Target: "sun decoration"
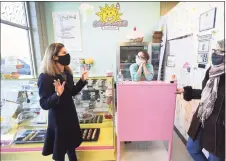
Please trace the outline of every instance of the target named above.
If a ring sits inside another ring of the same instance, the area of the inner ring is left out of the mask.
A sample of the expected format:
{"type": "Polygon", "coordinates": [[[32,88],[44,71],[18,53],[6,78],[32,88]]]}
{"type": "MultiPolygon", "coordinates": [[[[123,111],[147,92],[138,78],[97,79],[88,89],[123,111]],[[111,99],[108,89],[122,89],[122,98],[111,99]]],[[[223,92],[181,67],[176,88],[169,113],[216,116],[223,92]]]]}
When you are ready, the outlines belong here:
{"type": "Polygon", "coordinates": [[[100,7],[100,12],[96,13],[96,15],[100,17],[100,21],[103,22],[110,23],[117,22],[121,21],[120,16],[124,15],[121,13],[119,13],[119,8],[116,4],[116,7],[113,3],[109,8],[108,3],[107,5],[106,3],[104,8],[102,7],[100,7]]]}

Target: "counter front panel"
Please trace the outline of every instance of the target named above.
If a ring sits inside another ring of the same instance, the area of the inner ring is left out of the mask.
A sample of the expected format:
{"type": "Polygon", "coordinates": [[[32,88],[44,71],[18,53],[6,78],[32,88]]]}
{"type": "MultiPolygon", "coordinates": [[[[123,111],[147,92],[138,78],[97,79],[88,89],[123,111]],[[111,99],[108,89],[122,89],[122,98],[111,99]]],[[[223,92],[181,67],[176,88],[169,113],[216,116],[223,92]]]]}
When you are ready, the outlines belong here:
{"type": "MultiPolygon", "coordinates": [[[[118,149],[120,149],[120,141],[143,141],[160,140],[164,140],[169,141],[169,161],[171,158],[171,149],[173,133],[174,122],[174,118],[176,99],[176,84],[172,84],[163,82],[123,82],[117,85],[117,141],[118,149]]],[[[118,160],[119,158],[119,150],[118,152],[118,160]]]]}

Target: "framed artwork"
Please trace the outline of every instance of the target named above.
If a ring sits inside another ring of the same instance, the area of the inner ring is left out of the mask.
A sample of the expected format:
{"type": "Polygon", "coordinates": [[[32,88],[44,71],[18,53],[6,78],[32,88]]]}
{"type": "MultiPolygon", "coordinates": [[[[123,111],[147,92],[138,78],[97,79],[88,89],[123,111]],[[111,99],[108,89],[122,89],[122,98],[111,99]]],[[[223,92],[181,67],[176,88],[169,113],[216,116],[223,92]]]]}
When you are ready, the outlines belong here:
{"type": "Polygon", "coordinates": [[[210,41],[209,40],[205,40],[203,41],[199,41],[198,48],[198,52],[209,52],[210,41]]]}
{"type": "Polygon", "coordinates": [[[212,34],[205,34],[207,35],[202,35],[198,36],[198,41],[209,40],[212,38],[212,34]]]}
{"type": "Polygon", "coordinates": [[[207,64],[208,62],[208,53],[198,53],[197,62],[200,64],[207,64]]]}
{"type": "Polygon", "coordinates": [[[168,55],[167,58],[166,66],[169,67],[175,67],[175,56],[173,55],[168,55]]]}
{"type": "Polygon", "coordinates": [[[206,12],[201,14],[200,16],[199,25],[199,30],[200,32],[203,31],[211,29],[215,27],[216,13],[217,9],[215,8],[212,9],[206,12]]]}

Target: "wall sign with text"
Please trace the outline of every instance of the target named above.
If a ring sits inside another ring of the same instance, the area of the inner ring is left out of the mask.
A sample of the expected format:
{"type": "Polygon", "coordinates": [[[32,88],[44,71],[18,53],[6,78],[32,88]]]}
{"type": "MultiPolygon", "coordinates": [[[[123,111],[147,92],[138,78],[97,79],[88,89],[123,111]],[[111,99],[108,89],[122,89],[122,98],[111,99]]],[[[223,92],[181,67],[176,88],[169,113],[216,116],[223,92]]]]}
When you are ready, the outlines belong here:
{"type": "Polygon", "coordinates": [[[54,12],[52,13],[53,19],[53,24],[54,30],[55,42],[58,42],[63,43],[69,52],[72,51],[82,51],[82,41],[81,32],[80,21],[79,12],[54,12]]]}
{"type": "Polygon", "coordinates": [[[97,17],[98,15],[100,19],[93,22],[93,27],[97,28],[101,28],[103,30],[119,30],[120,27],[127,27],[128,25],[128,21],[126,20],[122,20],[121,17],[123,14],[124,13],[120,13],[120,5],[118,2],[115,6],[113,3],[110,7],[107,3],[104,7],[99,6],[100,10],[100,11],[96,13],[97,17]]]}

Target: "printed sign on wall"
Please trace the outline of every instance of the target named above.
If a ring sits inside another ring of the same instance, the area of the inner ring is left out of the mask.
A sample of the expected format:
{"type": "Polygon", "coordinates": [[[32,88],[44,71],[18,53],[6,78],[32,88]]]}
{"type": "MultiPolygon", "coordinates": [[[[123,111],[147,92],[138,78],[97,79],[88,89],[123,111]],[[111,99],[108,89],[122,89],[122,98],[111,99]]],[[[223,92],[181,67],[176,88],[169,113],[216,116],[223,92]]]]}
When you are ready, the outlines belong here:
{"type": "Polygon", "coordinates": [[[53,17],[53,24],[54,30],[55,42],[59,42],[63,43],[66,47],[68,51],[82,51],[82,41],[81,34],[80,21],[79,12],[54,12],[52,13],[53,17]]]}
{"type": "Polygon", "coordinates": [[[97,20],[93,22],[93,27],[97,28],[99,27],[104,30],[119,30],[120,27],[127,27],[128,25],[128,21],[126,20],[122,20],[121,17],[123,14],[124,13],[120,13],[120,5],[118,2],[115,6],[113,3],[110,7],[108,4],[105,4],[105,7],[98,7],[100,8],[100,12],[97,12],[96,15],[99,16],[100,20],[97,21],[97,20]]]}

